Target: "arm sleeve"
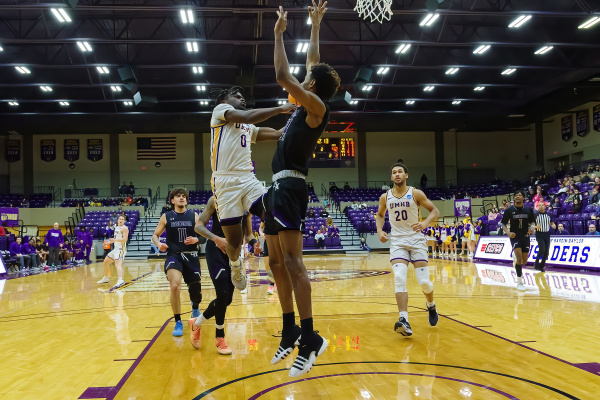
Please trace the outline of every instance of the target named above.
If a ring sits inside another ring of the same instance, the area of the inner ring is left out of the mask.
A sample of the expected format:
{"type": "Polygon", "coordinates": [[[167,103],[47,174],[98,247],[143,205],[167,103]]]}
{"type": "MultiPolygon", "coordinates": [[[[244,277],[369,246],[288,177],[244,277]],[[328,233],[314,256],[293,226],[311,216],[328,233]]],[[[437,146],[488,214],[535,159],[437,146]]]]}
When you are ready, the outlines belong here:
{"type": "Polygon", "coordinates": [[[257,126],[249,124],[251,125],[248,126],[252,129],[251,140],[250,138],[251,143],[256,143],[257,136],[259,131],[259,129],[257,126]]]}
{"type": "Polygon", "coordinates": [[[221,103],[215,107],[212,114],[211,125],[212,126],[217,126],[221,125],[225,122],[226,122],[225,116],[225,112],[229,110],[234,110],[234,107],[229,104],[221,103]]]}

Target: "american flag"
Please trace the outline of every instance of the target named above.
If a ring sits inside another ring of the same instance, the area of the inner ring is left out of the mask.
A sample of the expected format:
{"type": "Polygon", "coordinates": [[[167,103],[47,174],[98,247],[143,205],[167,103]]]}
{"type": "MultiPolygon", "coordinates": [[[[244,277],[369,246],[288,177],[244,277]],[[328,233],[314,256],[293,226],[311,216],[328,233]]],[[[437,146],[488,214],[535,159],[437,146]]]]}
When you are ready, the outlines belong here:
{"type": "Polygon", "coordinates": [[[176,137],[137,137],[137,160],[155,160],[176,159],[176,137]]]}

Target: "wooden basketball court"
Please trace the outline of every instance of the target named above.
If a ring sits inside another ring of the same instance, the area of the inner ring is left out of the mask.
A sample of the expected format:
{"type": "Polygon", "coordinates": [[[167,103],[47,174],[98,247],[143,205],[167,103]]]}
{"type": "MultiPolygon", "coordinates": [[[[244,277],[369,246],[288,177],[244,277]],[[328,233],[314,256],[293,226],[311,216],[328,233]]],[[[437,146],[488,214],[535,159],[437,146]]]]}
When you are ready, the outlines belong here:
{"type": "MultiPolygon", "coordinates": [[[[125,261],[125,280],[132,283],[115,293],[95,283],[102,275],[102,264],[0,281],[0,344],[2,349],[0,399],[402,399],[598,399],[600,391],[600,346],[597,339],[600,328],[600,276],[571,272],[548,272],[542,277],[529,268],[524,274],[527,292],[518,294],[511,267],[438,259],[430,262],[440,320],[436,328],[428,325],[424,299],[409,269],[409,314],[414,333],[409,339],[394,333],[393,326],[398,317],[387,253],[356,255],[306,256],[313,284],[315,327],[330,343],[312,371],[301,379],[290,379],[287,371],[297,352],[278,366],[269,365],[278,344],[281,319],[277,295],[268,296],[263,260],[250,260],[250,286],[246,295],[236,292],[226,320],[226,335],[234,355],[219,356],[214,345],[214,319],[203,326],[201,350],[192,348],[186,324],[183,338],[174,338],[168,287],[160,261],[125,261]]],[[[213,299],[214,293],[203,261],[203,309],[213,299]]],[[[190,308],[185,289],[182,294],[183,318],[188,319],[190,308]]]]}

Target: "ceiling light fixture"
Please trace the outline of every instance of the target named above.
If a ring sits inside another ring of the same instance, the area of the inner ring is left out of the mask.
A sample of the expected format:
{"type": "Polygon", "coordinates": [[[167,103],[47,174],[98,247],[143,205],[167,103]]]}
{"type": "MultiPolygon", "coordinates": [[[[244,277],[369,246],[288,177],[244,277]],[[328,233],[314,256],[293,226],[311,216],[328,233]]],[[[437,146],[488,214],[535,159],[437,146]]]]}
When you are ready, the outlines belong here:
{"type": "Polygon", "coordinates": [[[97,66],[97,69],[100,74],[108,74],[109,72],[108,68],[103,66],[104,67],[97,66]]]}
{"type": "Polygon", "coordinates": [[[452,75],[456,74],[459,70],[459,68],[455,67],[449,69],[444,73],[447,75],[452,75]]]}
{"type": "Polygon", "coordinates": [[[491,45],[482,45],[478,47],[473,51],[473,54],[477,54],[479,55],[483,54],[488,51],[491,47],[491,45]]]}
{"type": "Polygon", "coordinates": [[[501,75],[510,75],[517,71],[516,70],[515,68],[508,68],[501,72],[501,75]]]}
{"type": "Polygon", "coordinates": [[[4,50],[2,46],[0,46],[0,52],[3,52],[4,50]]]}
{"type": "Polygon", "coordinates": [[[203,72],[203,67],[199,66],[194,66],[193,69],[193,73],[196,74],[202,74],[203,72]]]}
{"type": "Polygon", "coordinates": [[[207,100],[201,100],[200,103],[202,105],[208,105],[209,103],[209,101],[207,100]]]}
{"type": "Polygon", "coordinates": [[[459,100],[454,100],[452,103],[452,105],[458,105],[462,102],[459,100]]]}
{"type": "Polygon", "coordinates": [[[530,15],[521,15],[510,23],[508,26],[510,28],[519,28],[531,19],[533,17],[530,15]]]}
{"type": "Polygon", "coordinates": [[[591,18],[582,24],[578,26],[578,29],[588,29],[590,28],[599,22],[600,22],[600,17],[593,17],[591,18]]]}
{"type": "Polygon", "coordinates": [[[435,88],[435,86],[431,85],[429,85],[424,87],[424,91],[429,92],[433,91],[435,88]]]}
{"type": "Polygon", "coordinates": [[[15,68],[19,73],[24,74],[31,74],[31,71],[27,68],[23,66],[16,66],[15,68]]]}
{"type": "Polygon", "coordinates": [[[133,102],[129,101],[125,101],[122,103],[126,106],[132,106],[133,104],[133,102]]]}
{"type": "Polygon", "coordinates": [[[512,114],[507,116],[510,118],[514,118],[525,117],[525,114],[512,114]]]}
{"type": "Polygon", "coordinates": [[[439,14],[435,13],[429,13],[423,18],[419,24],[419,26],[424,26],[428,27],[432,25],[439,17],[439,14]]]}
{"type": "Polygon", "coordinates": [[[206,86],[204,85],[197,85],[196,87],[197,91],[206,91],[206,86]]]}
{"type": "Polygon", "coordinates": [[[70,103],[65,101],[61,101],[59,102],[60,106],[67,107],[71,104],[70,103]]]}
{"type": "Polygon", "coordinates": [[[194,23],[194,17],[193,10],[191,9],[186,10],[182,9],[180,11],[180,15],[183,23],[185,24],[190,23],[190,24],[194,23]]]}
{"type": "Polygon", "coordinates": [[[8,102],[9,106],[13,106],[14,107],[19,106],[19,103],[15,101],[10,101],[8,102]]]}
{"type": "Polygon", "coordinates": [[[186,44],[188,52],[192,52],[196,53],[199,51],[198,44],[199,43],[195,42],[188,41],[186,44]]]}
{"type": "Polygon", "coordinates": [[[397,54],[399,53],[404,54],[411,48],[411,44],[402,44],[396,49],[395,53],[397,54]]]}
{"type": "Polygon", "coordinates": [[[298,43],[296,50],[297,53],[306,53],[308,49],[309,43],[310,42],[302,42],[298,43]]]}
{"type": "Polygon", "coordinates": [[[366,85],[361,89],[366,92],[367,92],[371,91],[373,87],[371,86],[373,85],[366,85]]]}
{"type": "Polygon", "coordinates": [[[66,22],[70,22],[72,21],[70,17],[66,12],[64,9],[60,8],[59,9],[55,8],[51,8],[51,11],[57,20],[62,23],[66,22]]]}
{"type": "Polygon", "coordinates": [[[49,86],[43,85],[39,87],[41,88],[40,89],[45,92],[52,92],[52,88],[49,86]]]}
{"type": "Polygon", "coordinates": [[[474,91],[483,91],[485,88],[485,86],[478,86],[474,88],[474,91]]]}
{"type": "Polygon", "coordinates": [[[81,42],[82,41],[78,41],[77,44],[79,48],[82,52],[90,52],[92,51],[92,47],[90,45],[87,41],[81,42]]]}
{"type": "Polygon", "coordinates": [[[537,50],[534,54],[537,55],[542,55],[547,53],[553,49],[553,46],[543,46],[543,47],[537,50]]]}
{"type": "Polygon", "coordinates": [[[122,90],[120,86],[111,86],[111,90],[114,92],[121,92],[122,90]]]}
{"type": "Polygon", "coordinates": [[[294,74],[299,72],[299,67],[297,66],[291,66],[289,70],[290,72],[290,73],[294,74]]]}
{"type": "Polygon", "coordinates": [[[308,25],[312,25],[312,21],[310,17],[308,17],[307,20],[306,24],[308,25]]]}
{"type": "Polygon", "coordinates": [[[389,67],[382,67],[378,69],[377,74],[380,75],[386,75],[389,71],[389,67]]]}
{"type": "Polygon", "coordinates": [[[351,105],[355,105],[359,103],[358,102],[357,100],[351,100],[350,103],[351,105]]]}
{"type": "Polygon", "coordinates": [[[415,103],[415,101],[413,100],[408,100],[407,102],[406,100],[406,105],[414,105],[415,103]]]}

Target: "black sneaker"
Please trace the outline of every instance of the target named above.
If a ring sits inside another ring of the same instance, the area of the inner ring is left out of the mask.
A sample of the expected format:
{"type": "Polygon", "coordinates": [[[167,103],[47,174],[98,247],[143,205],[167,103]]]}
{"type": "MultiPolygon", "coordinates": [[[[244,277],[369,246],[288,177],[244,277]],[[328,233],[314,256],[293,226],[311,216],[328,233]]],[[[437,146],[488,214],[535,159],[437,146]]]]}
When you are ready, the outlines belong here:
{"type": "Polygon", "coordinates": [[[299,346],[299,342],[301,337],[301,329],[298,325],[294,325],[294,329],[292,335],[282,336],[282,338],[279,347],[271,361],[271,364],[274,365],[278,363],[286,358],[291,354],[296,346],[299,346]]]}
{"type": "Polygon", "coordinates": [[[435,305],[431,307],[427,306],[427,303],[426,306],[429,313],[429,322],[431,326],[436,326],[437,322],[438,324],[439,317],[435,305]]]}
{"type": "Polygon", "coordinates": [[[298,354],[290,370],[289,375],[291,377],[296,377],[304,374],[310,371],[310,370],[316,361],[316,357],[321,355],[325,351],[328,346],[328,341],[319,335],[316,335],[317,339],[313,343],[300,345],[298,354]]]}
{"type": "Polygon", "coordinates": [[[395,332],[396,332],[404,336],[411,336],[412,334],[412,330],[409,323],[408,322],[404,317],[400,317],[400,318],[395,324],[394,328],[395,332]]]}

